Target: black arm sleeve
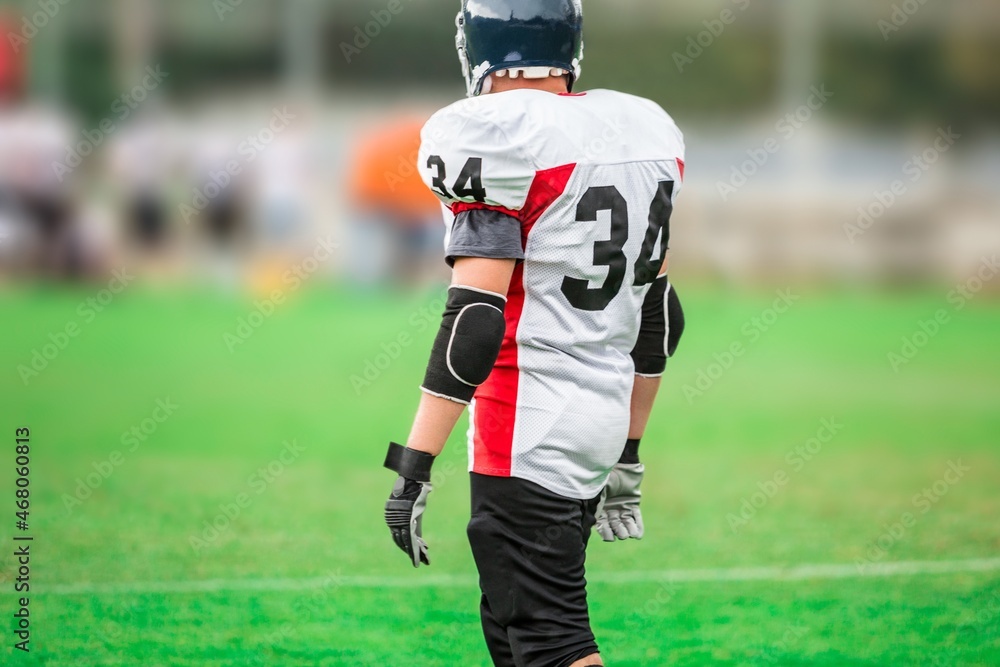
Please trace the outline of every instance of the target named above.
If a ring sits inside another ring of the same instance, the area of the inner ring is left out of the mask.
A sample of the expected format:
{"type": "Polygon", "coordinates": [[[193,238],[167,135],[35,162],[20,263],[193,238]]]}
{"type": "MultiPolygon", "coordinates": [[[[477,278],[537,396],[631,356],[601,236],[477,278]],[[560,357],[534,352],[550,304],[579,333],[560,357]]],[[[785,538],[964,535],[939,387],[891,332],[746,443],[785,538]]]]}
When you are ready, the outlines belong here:
{"type": "Polygon", "coordinates": [[[487,209],[475,209],[461,212],[455,219],[446,253],[446,261],[452,267],[456,258],[467,257],[524,260],[524,254],[522,244],[521,225],[518,219],[504,213],[487,209]]]}
{"type": "Polygon", "coordinates": [[[661,276],[654,281],[647,294],[643,304],[640,329],[636,344],[631,354],[635,365],[635,371],[638,375],[654,377],[664,374],[667,359],[675,353],[684,328],[684,317],[680,302],[675,290],[670,286],[666,276],[661,276]]]}

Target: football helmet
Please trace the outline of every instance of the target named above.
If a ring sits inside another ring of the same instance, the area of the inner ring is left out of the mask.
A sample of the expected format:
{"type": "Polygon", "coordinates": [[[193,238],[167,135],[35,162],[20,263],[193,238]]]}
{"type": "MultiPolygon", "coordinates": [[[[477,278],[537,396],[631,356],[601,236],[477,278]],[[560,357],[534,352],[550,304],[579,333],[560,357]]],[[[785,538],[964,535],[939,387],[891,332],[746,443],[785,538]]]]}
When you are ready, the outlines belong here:
{"type": "Polygon", "coordinates": [[[456,46],[470,97],[486,92],[484,84],[492,73],[510,70],[506,74],[512,77],[542,78],[552,75],[569,74],[571,88],[581,73],[581,62],[583,58],[583,23],[582,0],[462,0],[462,8],[456,19],[457,29],[456,46]]]}

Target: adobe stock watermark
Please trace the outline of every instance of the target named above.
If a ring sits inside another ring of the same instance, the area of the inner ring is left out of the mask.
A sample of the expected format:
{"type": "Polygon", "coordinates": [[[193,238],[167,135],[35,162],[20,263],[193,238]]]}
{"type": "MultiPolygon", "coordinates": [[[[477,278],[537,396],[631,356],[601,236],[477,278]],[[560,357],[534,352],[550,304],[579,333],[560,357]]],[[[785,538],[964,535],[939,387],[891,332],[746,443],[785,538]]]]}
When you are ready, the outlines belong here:
{"type": "Polygon", "coordinates": [[[651,595],[638,607],[633,607],[632,612],[625,620],[626,630],[636,637],[645,636],[644,630],[650,618],[657,618],[662,616],[664,612],[674,601],[678,592],[677,582],[670,580],[658,581],[655,592],[651,595]]]}
{"type": "MultiPolygon", "coordinates": [[[[345,578],[342,567],[327,573],[308,592],[296,595],[292,607],[292,612],[295,622],[287,622],[277,629],[267,634],[264,638],[264,645],[271,647],[278,645],[282,639],[290,639],[295,637],[299,626],[310,622],[315,618],[326,618],[322,615],[327,612],[336,591],[343,586],[345,578]]],[[[272,659],[259,664],[274,664],[272,659]]]]}
{"type": "MultiPolygon", "coordinates": [[[[602,120],[603,127],[599,133],[580,147],[586,160],[593,161],[605,154],[621,138],[628,126],[621,115],[614,118],[606,118],[602,120]]],[[[426,166],[419,164],[419,144],[408,153],[401,155],[398,160],[395,171],[385,171],[383,176],[390,191],[395,192],[399,185],[419,171],[417,169],[426,166]]],[[[442,139],[445,132],[441,126],[435,126],[431,135],[431,141],[438,141],[442,139]]]]}
{"type": "Polygon", "coordinates": [[[584,156],[589,161],[594,161],[599,157],[605,154],[621,137],[625,132],[628,126],[621,115],[613,119],[607,118],[602,120],[604,126],[599,135],[590,140],[584,147],[584,156]]]}
{"type": "Polygon", "coordinates": [[[273,289],[268,297],[255,300],[252,311],[247,315],[238,319],[233,332],[225,331],[222,336],[223,341],[231,354],[244,344],[276,313],[280,306],[284,305],[288,296],[299,290],[305,283],[320,270],[321,266],[332,258],[340,245],[332,240],[332,236],[328,235],[323,237],[318,237],[312,253],[301,260],[293,264],[282,273],[281,280],[284,289],[273,289]]]}
{"type": "Polygon", "coordinates": [[[959,484],[972,469],[959,460],[947,462],[947,468],[941,478],[911,497],[912,511],[903,512],[895,522],[882,524],[883,532],[865,547],[864,558],[856,559],[855,564],[860,575],[865,574],[869,567],[884,559],[895,545],[911,530],[918,524],[920,518],[930,512],[950,491],[954,487],[959,484]]]}
{"type": "Polygon", "coordinates": [[[952,310],[940,308],[928,319],[919,321],[917,329],[910,334],[903,337],[900,346],[886,355],[891,369],[897,374],[902,367],[913,361],[952,320],[952,313],[962,311],[981,291],[984,287],[1000,273],[1000,264],[995,254],[990,257],[984,257],[976,273],[957,285],[948,293],[946,299],[952,310]]]}
{"type": "Polygon", "coordinates": [[[210,172],[208,181],[201,186],[193,189],[191,201],[180,204],[179,211],[187,225],[214,200],[222,194],[232,183],[234,178],[242,174],[245,167],[253,163],[266,148],[271,145],[277,136],[286,130],[297,117],[285,107],[279,108],[275,107],[268,122],[254,134],[248,135],[238,146],[236,152],[240,159],[231,159],[219,170],[210,172]]]}
{"type": "MultiPolygon", "coordinates": [[[[533,539],[529,542],[523,539],[519,540],[517,544],[522,557],[530,563],[542,556],[551,552],[554,544],[559,542],[568,533],[572,535],[579,535],[580,531],[579,521],[566,514],[552,516],[553,521],[544,527],[544,530],[536,527],[533,539]]],[[[488,521],[478,520],[474,517],[468,528],[469,534],[473,539],[476,534],[482,535],[485,530],[488,534],[491,529],[488,521]]]]}
{"type": "Polygon", "coordinates": [[[28,386],[32,380],[40,376],[59,355],[68,348],[72,341],[82,333],[83,326],[91,323],[112,304],[115,299],[130,285],[134,278],[126,269],[122,268],[112,272],[112,277],[104,288],[79,303],[76,309],[77,314],[82,321],[75,319],[68,320],[61,328],[48,334],[46,343],[31,350],[31,359],[25,364],[18,365],[17,372],[24,385],[28,386]]]}
{"type": "Polygon", "coordinates": [[[886,190],[880,190],[873,193],[873,201],[857,209],[858,216],[855,222],[846,224],[843,229],[849,241],[853,244],[881,218],[903,197],[909,192],[911,186],[919,182],[922,178],[938,161],[942,155],[950,150],[962,136],[949,128],[939,128],[935,139],[930,146],[919,154],[913,156],[903,164],[902,172],[905,179],[895,179],[886,190]]]}
{"type": "MultiPolygon", "coordinates": [[[[473,110],[483,102],[480,98],[468,98],[459,105],[453,105],[433,116],[433,122],[429,122],[424,129],[430,142],[440,142],[446,140],[451,132],[459,130],[465,121],[466,115],[461,110],[471,106],[473,110]]],[[[400,154],[394,171],[384,171],[383,177],[388,188],[393,192],[407,179],[412,177],[427,165],[420,164],[420,150],[422,141],[418,138],[411,146],[411,150],[400,154]]]]}
{"type": "Polygon", "coordinates": [[[676,51],[671,55],[679,73],[683,74],[685,67],[691,65],[722,36],[728,26],[736,22],[737,12],[743,12],[750,6],[751,0],[731,0],[736,9],[724,8],[716,18],[703,21],[705,29],[695,35],[687,36],[686,47],[683,52],[676,51]]]}
{"type": "Polygon", "coordinates": [[[219,510],[211,519],[203,521],[201,533],[189,536],[189,543],[196,554],[208,548],[227,532],[232,526],[253,503],[255,499],[261,495],[295,463],[306,449],[305,445],[299,445],[297,440],[284,441],[280,454],[249,476],[246,483],[247,489],[237,494],[232,501],[220,504],[219,510]]]}
{"type": "MultiPolygon", "coordinates": [[[[460,105],[453,105],[435,115],[432,121],[423,129],[429,144],[444,141],[453,133],[461,130],[469,117],[479,114],[479,107],[484,106],[484,97],[466,98],[460,105]]],[[[402,183],[429,166],[420,160],[421,141],[417,138],[408,151],[399,154],[394,170],[384,170],[382,177],[390,191],[395,192],[402,183]]],[[[608,148],[624,131],[625,125],[620,116],[614,119],[605,119],[602,131],[582,147],[586,158],[594,159],[604,153],[608,148]]]]}
{"type": "Polygon", "coordinates": [[[787,627],[779,640],[763,648],[751,661],[751,665],[777,665],[786,660],[788,651],[804,637],[810,630],[809,628],[795,625],[792,625],[787,627]]]}
{"type": "Polygon", "coordinates": [[[966,654],[969,644],[968,639],[973,636],[992,631],[996,621],[1000,616],[1000,592],[994,592],[981,606],[966,608],[965,612],[972,615],[972,619],[958,624],[957,629],[958,636],[955,644],[947,647],[942,651],[929,657],[928,667],[950,667],[970,664],[970,660],[966,654]]]}
{"type": "Polygon", "coordinates": [[[900,31],[921,8],[926,5],[928,0],[904,0],[903,2],[893,5],[892,10],[888,19],[883,18],[878,20],[877,25],[882,35],[885,42],[888,42],[892,34],[900,31]]]}
{"type": "Polygon", "coordinates": [[[740,331],[743,338],[732,342],[724,351],[713,355],[713,363],[699,369],[694,384],[684,384],[682,391],[689,405],[693,405],[696,399],[702,397],[708,391],[735,365],[736,361],[744,355],[752,345],[759,341],[763,335],[770,331],[780,318],[790,310],[792,306],[802,298],[798,295],[794,294],[790,288],[776,291],[776,297],[771,306],[743,324],[740,331]]]}
{"type": "Polygon", "coordinates": [[[1000,274],[1000,262],[995,254],[988,257],[982,257],[980,265],[974,274],[954,287],[946,296],[947,301],[952,307],[955,312],[961,312],[983,290],[985,286],[1000,274]]]}
{"type": "Polygon", "coordinates": [[[235,13],[244,4],[244,0],[212,0],[212,6],[220,22],[224,22],[229,14],[235,13]]]}
{"type": "Polygon", "coordinates": [[[37,11],[29,13],[25,12],[18,32],[8,32],[7,39],[16,55],[33,40],[59,13],[63,7],[69,4],[73,0],[38,0],[35,4],[37,11]]]}
{"type": "Polygon", "coordinates": [[[127,460],[127,455],[136,452],[175,412],[180,406],[169,397],[156,400],[154,409],[148,416],[121,435],[120,442],[124,449],[111,451],[106,459],[92,463],[93,470],[84,477],[75,479],[76,485],[73,494],[63,493],[62,500],[68,516],[90,498],[127,460]]]}
{"type": "Polygon", "coordinates": [[[61,182],[77,168],[111,135],[116,131],[120,123],[124,122],[169,76],[169,72],[163,71],[160,65],[147,67],[143,77],[138,84],[115,99],[110,107],[110,115],[100,120],[95,127],[83,131],[81,140],[66,148],[66,157],[61,161],[54,161],[51,166],[55,176],[61,182]]]}
{"type": "Polygon", "coordinates": [[[125,602],[120,599],[117,599],[94,614],[102,620],[99,630],[106,639],[116,642],[127,636],[129,632],[139,635],[149,632],[154,623],[146,608],[141,602],[137,604],[125,602]]]}
{"type": "Polygon", "coordinates": [[[403,0],[389,0],[383,9],[371,10],[370,14],[373,19],[362,25],[355,26],[353,42],[341,42],[339,46],[346,61],[349,65],[354,58],[361,54],[391,23],[394,17],[400,14],[405,8],[403,0]]]}
{"type": "Polygon", "coordinates": [[[790,482],[794,474],[801,472],[806,466],[822,452],[825,446],[834,440],[844,427],[836,418],[824,418],[813,437],[789,450],[784,457],[785,467],[780,468],[768,479],[757,483],[757,491],[742,499],[738,512],[727,514],[726,521],[734,535],[750,523],[764,507],[768,505],[790,482]]]}
{"type": "Polygon", "coordinates": [[[810,87],[810,92],[804,103],[778,120],[774,127],[778,135],[767,138],[760,147],[746,150],[748,159],[732,167],[729,180],[716,182],[717,191],[724,202],[728,201],[729,197],[747,184],[783,147],[782,141],[790,141],[834,95],[822,84],[818,87],[814,85],[810,87]]]}
{"type": "Polygon", "coordinates": [[[418,167],[420,147],[420,143],[418,140],[409,152],[400,155],[397,162],[395,171],[384,171],[383,176],[386,185],[390,192],[395,193],[399,186],[418,173],[418,167]]]}
{"type": "Polygon", "coordinates": [[[414,334],[421,334],[440,322],[448,297],[447,291],[436,298],[429,304],[421,307],[410,315],[407,321],[409,329],[402,331],[393,339],[380,345],[381,352],[365,360],[361,371],[350,376],[349,380],[356,396],[360,396],[364,391],[372,386],[393,363],[401,357],[404,351],[414,343],[414,334]]]}

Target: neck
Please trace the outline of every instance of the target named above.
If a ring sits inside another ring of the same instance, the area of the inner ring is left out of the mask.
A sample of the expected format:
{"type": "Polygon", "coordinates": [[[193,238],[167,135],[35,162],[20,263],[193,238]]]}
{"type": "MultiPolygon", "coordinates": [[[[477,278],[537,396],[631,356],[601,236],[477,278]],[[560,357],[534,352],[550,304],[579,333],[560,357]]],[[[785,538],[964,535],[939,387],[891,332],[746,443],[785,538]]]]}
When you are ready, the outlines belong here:
{"type": "Polygon", "coordinates": [[[500,78],[493,76],[492,88],[491,93],[496,93],[519,89],[539,90],[556,94],[569,92],[569,76],[549,77],[542,79],[529,79],[521,78],[513,79],[509,77],[500,78]]]}

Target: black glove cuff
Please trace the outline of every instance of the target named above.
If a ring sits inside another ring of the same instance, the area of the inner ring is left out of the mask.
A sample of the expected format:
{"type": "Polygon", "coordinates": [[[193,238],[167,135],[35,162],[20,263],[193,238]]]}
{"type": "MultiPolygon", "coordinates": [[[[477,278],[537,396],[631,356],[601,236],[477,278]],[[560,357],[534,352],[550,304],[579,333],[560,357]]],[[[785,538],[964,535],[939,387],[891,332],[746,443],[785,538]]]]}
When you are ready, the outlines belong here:
{"type": "Polygon", "coordinates": [[[619,463],[626,464],[636,464],[640,463],[638,452],[640,441],[640,439],[628,439],[624,450],[619,460],[619,463]]]}
{"type": "Polygon", "coordinates": [[[427,453],[404,447],[391,441],[385,458],[384,467],[397,473],[403,477],[414,481],[427,483],[431,481],[431,470],[435,457],[427,453]]]}

